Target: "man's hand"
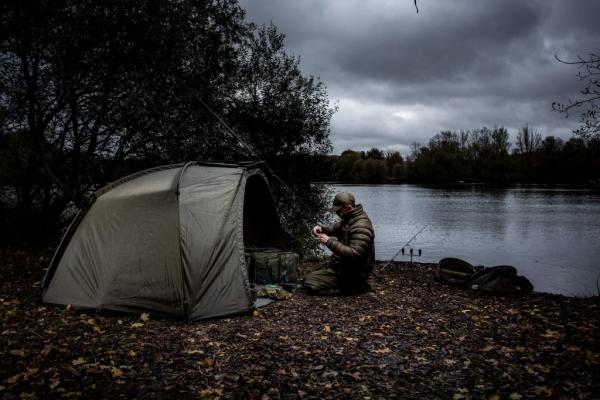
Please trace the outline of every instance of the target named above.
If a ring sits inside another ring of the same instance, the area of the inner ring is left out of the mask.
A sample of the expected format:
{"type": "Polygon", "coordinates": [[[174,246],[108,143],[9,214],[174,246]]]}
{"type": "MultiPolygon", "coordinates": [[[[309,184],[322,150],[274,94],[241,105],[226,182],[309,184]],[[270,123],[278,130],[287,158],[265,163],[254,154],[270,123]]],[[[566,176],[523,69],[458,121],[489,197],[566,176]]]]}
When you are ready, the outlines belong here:
{"type": "Polygon", "coordinates": [[[317,239],[324,244],[328,243],[326,242],[331,238],[328,235],[324,234],[319,234],[318,236],[317,234],[317,239]]]}
{"type": "Polygon", "coordinates": [[[317,225],[312,228],[312,234],[316,237],[318,237],[321,233],[322,235],[322,227],[318,225],[317,225]]]}

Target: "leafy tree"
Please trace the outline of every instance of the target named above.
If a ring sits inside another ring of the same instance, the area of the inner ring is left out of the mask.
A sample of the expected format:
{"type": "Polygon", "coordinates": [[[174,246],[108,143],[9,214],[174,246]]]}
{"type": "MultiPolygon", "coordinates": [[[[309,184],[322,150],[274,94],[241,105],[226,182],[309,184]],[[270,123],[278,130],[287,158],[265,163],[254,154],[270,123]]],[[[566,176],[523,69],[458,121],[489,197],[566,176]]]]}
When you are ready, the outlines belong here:
{"type": "Polygon", "coordinates": [[[326,89],[322,82],[312,77],[303,77],[299,67],[299,60],[286,54],[284,47],[284,35],[278,32],[274,25],[262,28],[253,34],[250,44],[245,51],[245,59],[241,71],[235,108],[231,110],[232,120],[240,131],[246,132],[252,145],[260,152],[262,157],[267,159],[279,156],[288,156],[294,154],[327,154],[331,149],[329,138],[329,122],[335,110],[328,107],[328,99],[326,89]]]}
{"type": "Polygon", "coordinates": [[[361,159],[361,153],[351,150],[345,150],[337,159],[334,165],[334,172],[337,180],[344,181],[349,181],[354,180],[353,175],[353,167],[355,163],[361,159]]]}
{"type": "Polygon", "coordinates": [[[399,152],[395,151],[396,152],[387,152],[385,158],[385,162],[386,172],[387,176],[393,179],[398,180],[402,179],[404,176],[404,162],[403,158],[399,152]]]}
{"type": "Polygon", "coordinates": [[[383,160],[385,159],[385,155],[383,151],[377,148],[371,148],[369,151],[368,150],[363,158],[367,159],[371,158],[372,159],[379,160],[383,160]]]}
{"type": "MultiPolygon", "coordinates": [[[[300,164],[279,160],[300,155],[322,155],[329,151],[329,121],[334,110],[329,107],[325,86],[315,78],[301,76],[297,60],[285,53],[282,36],[273,26],[258,29],[244,20],[244,12],[235,0],[123,1],[102,4],[91,0],[53,2],[48,0],[24,1],[9,0],[0,5],[0,137],[10,150],[1,154],[2,230],[4,236],[14,236],[8,226],[20,231],[22,239],[35,239],[30,233],[33,227],[39,227],[39,240],[58,227],[66,209],[83,206],[94,190],[108,182],[133,170],[155,165],[193,159],[236,160],[262,157],[271,163],[278,174],[298,189],[305,202],[318,205],[302,213],[305,219],[317,219],[325,198],[325,189],[308,185],[301,170],[293,170],[300,164]]],[[[280,204],[293,210],[301,207],[288,201],[280,204]]]]}
{"type": "Polygon", "coordinates": [[[475,130],[470,133],[469,144],[467,152],[470,161],[474,179],[484,181],[504,182],[509,181],[512,167],[508,153],[510,145],[508,141],[509,135],[507,130],[503,127],[491,129],[485,127],[475,130]]]}
{"type": "Polygon", "coordinates": [[[317,78],[302,76],[299,65],[299,60],[287,54],[284,47],[284,36],[271,24],[253,32],[249,45],[243,49],[243,60],[233,106],[228,111],[228,118],[238,132],[244,132],[244,138],[259,158],[264,160],[275,169],[287,186],[282,186],[280,181],[276,182],[274,193],[285,226],[296,247],[305,251],[315,251],[318,243],[306,235],[315,221],[329,205],[329,193],[324,185],[310,183],[306,168],[299,164],[299,160],[326,154],[331,150],[329,135],[329,122],[335,110],[328,106],[329,102],[325,86],[317,78]],[[294,187],[294,194],[287,188],[294,187]]]}
{"type": "Polygon", "coordinates": [[[468,165],[465,160],[466,156],[465,152],[461,147],[461,137],[455,132],[447,131],[443,131],[431,138],[428,147],[421,147],[418,152],[411,166],[410,165],[412,179],[434,182],[453,182],[467,178],[469,173],[468,165]]]}
{"type": "Polygon", "coordinates": [[[365,182],[374,183],[381,182],[385,178],[386,170],[384,161],[378,159],[369,158],[365,159],[359,159],[354,163],[352,171],[352,175],[355,181],[360,182],[365,182]]]}

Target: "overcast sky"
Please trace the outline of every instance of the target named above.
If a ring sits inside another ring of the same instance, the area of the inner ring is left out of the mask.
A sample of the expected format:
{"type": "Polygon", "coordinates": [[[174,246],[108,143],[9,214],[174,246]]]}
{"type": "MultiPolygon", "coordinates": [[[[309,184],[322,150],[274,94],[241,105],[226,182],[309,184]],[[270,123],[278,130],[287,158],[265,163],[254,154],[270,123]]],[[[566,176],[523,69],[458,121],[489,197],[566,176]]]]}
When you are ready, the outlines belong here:
{"type": "Polygon", "coordinates": [[[386,148],[408,154],[412,142],[427,143],[431,137],[442,130],[465,130],[482,127],[506,126],[513,142],[519,128],[528,123],[544,136],[553,135],[569,139],[579,120],[574,116],[567,119],[551,109],[552,102],[576,97],[581,85],[576,79],[577,68],[559,63],[554,56],[569,60],[578,56],[600,51],[600,0],[418,0],[419,11],[417,15],[413,0],[240,0],[249,20],[258,24],[273,22],[286,37],[287,52],[301,58],[301,67],[305,74],[317,76],[327,85],[331,102],[340,108],[332,119],[331,136],[335,155],[346,149],[386,148]]]}

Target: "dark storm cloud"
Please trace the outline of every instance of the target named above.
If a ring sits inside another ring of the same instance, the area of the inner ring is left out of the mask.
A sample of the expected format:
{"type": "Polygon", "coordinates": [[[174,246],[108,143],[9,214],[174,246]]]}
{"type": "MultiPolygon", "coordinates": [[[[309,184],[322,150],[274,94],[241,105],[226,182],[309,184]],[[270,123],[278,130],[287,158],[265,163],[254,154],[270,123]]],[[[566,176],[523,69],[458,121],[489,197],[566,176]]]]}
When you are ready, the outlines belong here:
{"type": "Polygon", "coordinates": [[[288,52],[301,57],[301,66],[306,73],[321,77],[328,87],[331,99],[340,106],[332,122],[332,139],[336,152],[348,148],[387,147],[407,150],[413,141],[424,143],[442,129],[458,130],[497,125],[507,126],[514,137],[519,127],[528,123],[544,133],[568,137],[578,121],[574,118],[567,120],[551,110],[551,102],[575,97],[580,87],[575,77],[576,68],[556,62],[555,54],[568,61],[600,48],[600,29],[596,20],[600,12],[600,2],[548,0],[528,1],[504,0],[418,1],[420,13],[416,15],[412,0],[306,0],[298,1],[266,0],[242,0],[241,4],[248,12],[248,18],[260,24],[272,21],[286,36],[288,52]]]}

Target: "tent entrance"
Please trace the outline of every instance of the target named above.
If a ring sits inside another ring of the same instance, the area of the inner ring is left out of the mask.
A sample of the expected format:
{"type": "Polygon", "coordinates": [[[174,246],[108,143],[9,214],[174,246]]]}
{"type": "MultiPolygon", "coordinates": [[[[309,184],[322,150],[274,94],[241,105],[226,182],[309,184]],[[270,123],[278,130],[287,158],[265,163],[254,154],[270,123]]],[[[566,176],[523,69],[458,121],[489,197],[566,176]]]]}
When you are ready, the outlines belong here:
{"type": "Polygon", "coordinates": [[[274,248],[282,250],[288,249],[284,234],[280,224],[269,188],[264,178],[260,175],[252,175],[248,179],[246,184],[244,202],[243,228],[244,244],[247,249],[274,248]]]}
{"type": "Polygon", "coordinates": [[[264,178],[259,175],[254,175],[248,178],[245,192],[243,226],[246,261],[250,285],[273,284],[296,281],[299,256],[295,253],[288,251],[289,247],[286,241],[280,224],[269,188],[264,178]]]}

